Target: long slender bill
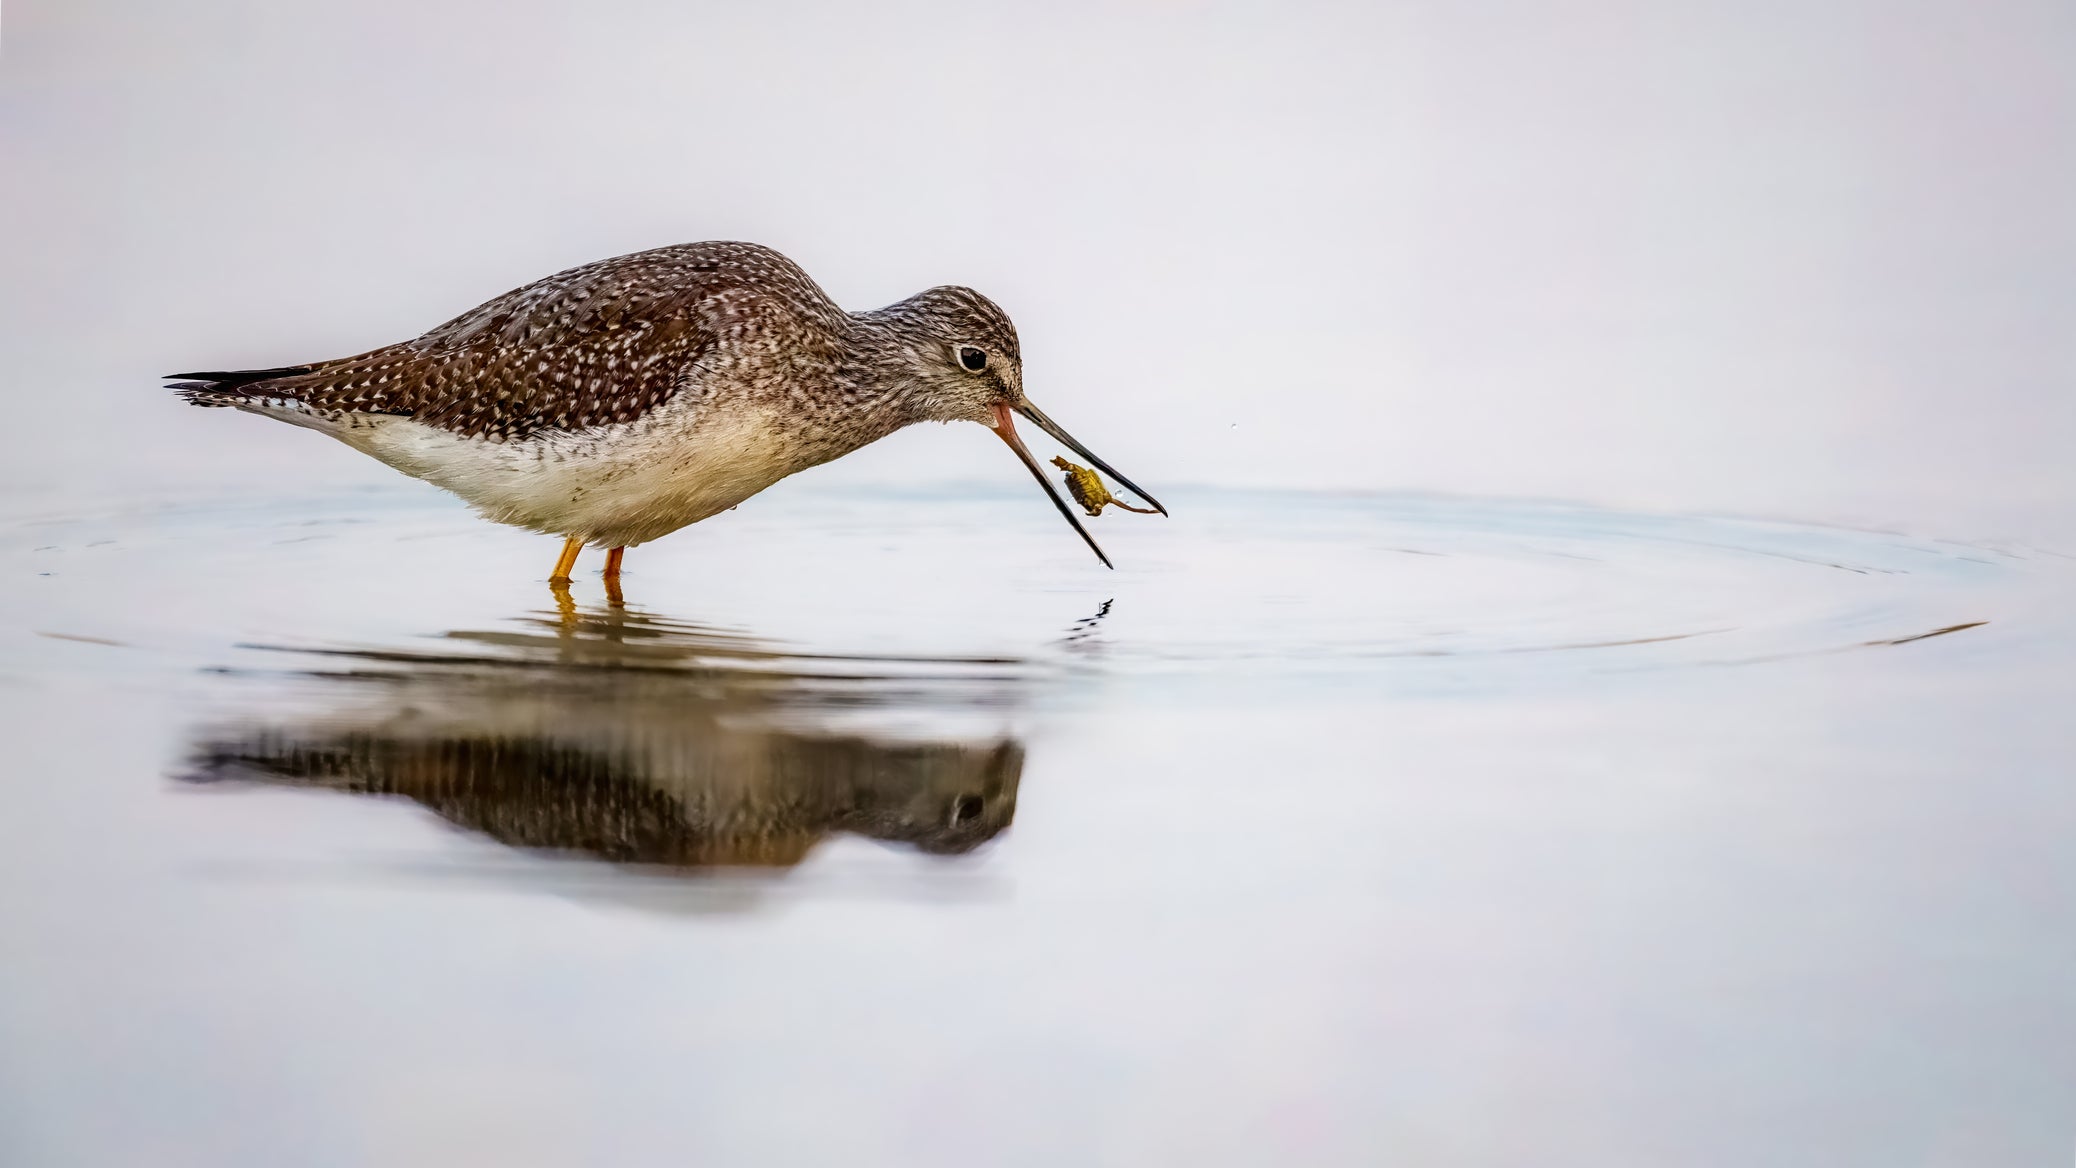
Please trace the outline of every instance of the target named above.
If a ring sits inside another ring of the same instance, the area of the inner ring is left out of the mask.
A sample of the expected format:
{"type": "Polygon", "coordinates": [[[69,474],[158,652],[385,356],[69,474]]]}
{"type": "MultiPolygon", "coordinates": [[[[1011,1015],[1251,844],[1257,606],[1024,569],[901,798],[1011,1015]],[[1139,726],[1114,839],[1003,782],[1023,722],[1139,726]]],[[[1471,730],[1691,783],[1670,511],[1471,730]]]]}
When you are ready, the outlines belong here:
{"type": "Polygon", "coordinates": [[[1078,519],[1016,433],[1009,407],[998,403],[994,408],[993,429],[1010,447],[1029,470],[1060,512],[1106,567],[1114,569],[1114,565],[1078,519]]]}
{"type": "Polygon", "coordinates": [[[1087,460],[1093,466],[1138,496],[1162,515],[1167,515],[1165,508],[1156,500],[1075,439],[1036,407],[1027,402],[1016,409],[1050,436],[1087,460]]]}

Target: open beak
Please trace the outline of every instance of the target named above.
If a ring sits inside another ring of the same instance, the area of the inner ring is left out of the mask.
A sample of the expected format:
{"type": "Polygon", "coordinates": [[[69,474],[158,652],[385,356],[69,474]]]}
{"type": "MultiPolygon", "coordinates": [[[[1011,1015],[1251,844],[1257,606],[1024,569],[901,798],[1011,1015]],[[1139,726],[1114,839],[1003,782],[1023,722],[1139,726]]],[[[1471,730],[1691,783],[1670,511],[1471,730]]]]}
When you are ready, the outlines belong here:
{"type": "MultiPolygon", "coordinates": [[[[1045,491],[1060,512],[1106,567],[1114,567],[1018,436],[1013,424],[1012,406],[998,401],[993,408],[992,428],[1012,449],[1045,491]]],[[[1049,435],[1070,449],[1161,513],[1167,515],[1164,507],[1090,451],[1035,407],[1027,403],[1014,408],[1049,435]]]]}

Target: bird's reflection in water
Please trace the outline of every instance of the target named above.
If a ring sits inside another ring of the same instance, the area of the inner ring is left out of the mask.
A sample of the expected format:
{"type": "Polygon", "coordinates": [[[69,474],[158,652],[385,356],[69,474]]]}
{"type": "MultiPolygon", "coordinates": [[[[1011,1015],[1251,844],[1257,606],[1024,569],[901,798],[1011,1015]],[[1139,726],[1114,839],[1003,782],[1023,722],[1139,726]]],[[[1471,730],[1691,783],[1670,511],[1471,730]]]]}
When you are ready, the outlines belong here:
{"type": "Polygon", "coordinates": [[[408,798],[452,822],[514,847],[583,853],[609,861],[684,869],[794,866],[825,836],[843,831],[939,854],[966,853],[1001,833],[1014,814],[1024,750],[1000,729],[1025,683],[1022,663],[1007,659],[863,657],[791,653],[748,637],[614,607],[527,618],[506,629],[450,633],[434,650],[287,650],[322,663],[287,675],[302,681],[303,712],[218,723],[196,734],[187,777],[194,781],[241,780],[408,798]]]}

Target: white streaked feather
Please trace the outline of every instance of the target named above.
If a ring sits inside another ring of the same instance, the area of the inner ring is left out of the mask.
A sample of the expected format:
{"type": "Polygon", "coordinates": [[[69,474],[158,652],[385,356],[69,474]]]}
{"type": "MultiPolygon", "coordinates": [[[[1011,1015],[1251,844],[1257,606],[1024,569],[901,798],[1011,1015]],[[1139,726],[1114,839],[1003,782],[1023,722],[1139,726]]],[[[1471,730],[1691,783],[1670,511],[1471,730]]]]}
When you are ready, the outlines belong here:
{"type": "Polygon", "coordinates": [[[637,421],[576,432],[543,432],[520,441],[496,442],[466,437],[400,416],[373,414],[323,415],[296,403],[247,404],[246,410],[327,433],[398,470],[451,491],[492,520],[609,547],[639,545],[734,506],[790,474],[818,461],[784,438],[774,419],[761,410],[702,411],[681,397],[637,421]]]}

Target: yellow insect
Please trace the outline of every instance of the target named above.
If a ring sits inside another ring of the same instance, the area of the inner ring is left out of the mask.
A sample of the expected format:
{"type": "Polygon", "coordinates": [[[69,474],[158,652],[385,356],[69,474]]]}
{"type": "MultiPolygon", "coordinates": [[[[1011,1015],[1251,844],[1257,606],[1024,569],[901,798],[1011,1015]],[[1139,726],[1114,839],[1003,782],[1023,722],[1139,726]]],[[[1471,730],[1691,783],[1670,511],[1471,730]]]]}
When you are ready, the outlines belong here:
{"type": "Polygon", "coordinates": [[[1145,514],[1158,513],[1152,509],[1134,506],[1114,497],[1094,470],[1080,466],[1061,457],[1055,457],[1051,462],[1065,472],[1064,480],[1069,493],[1091,518],[1099,516],[1106,505],[1114,505],[1124,510],[1145,514]]]}

